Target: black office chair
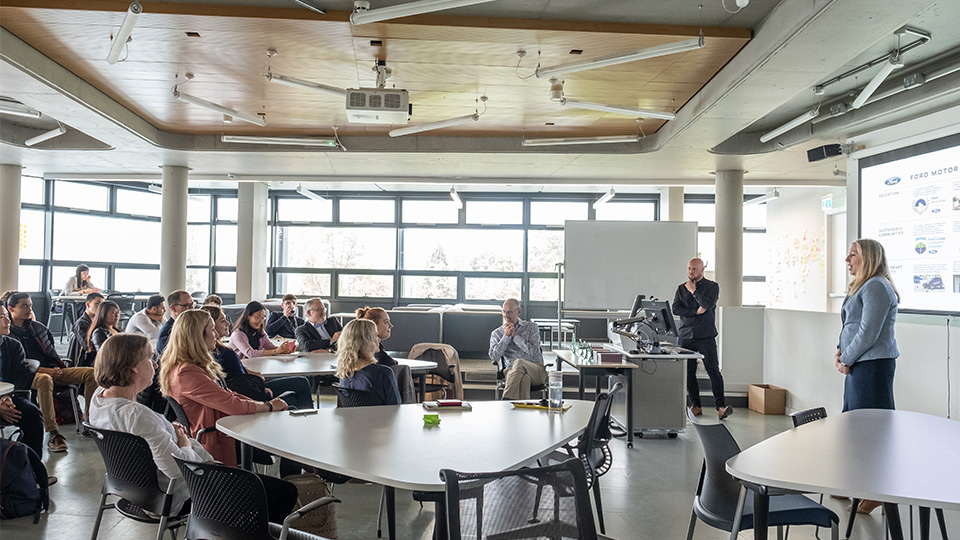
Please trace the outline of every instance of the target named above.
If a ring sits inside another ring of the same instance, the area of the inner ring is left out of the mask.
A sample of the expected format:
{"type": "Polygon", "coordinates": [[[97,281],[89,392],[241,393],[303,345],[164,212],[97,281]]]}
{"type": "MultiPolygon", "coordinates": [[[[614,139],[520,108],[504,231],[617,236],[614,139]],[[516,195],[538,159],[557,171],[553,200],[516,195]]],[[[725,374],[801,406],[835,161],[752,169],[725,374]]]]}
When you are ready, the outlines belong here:
{"type": "Polygon", "coordinates": [[[106,299],[117,303],[120,310],[120,319],[118,323],[121,328],[125,328],[127,321],[132,317],[134,313],[135,295],[131,294],[124,294],[117,293],[107,295],[106,299]]]}
{"type": "Polygon", "coordinates": [[[290,523],[311,511],[328,504],[341,501],[333,497],[321,497],[288,515],[281,524],[269,522],[267,493],[260,478],[254,473],[241,469],[217,464],[192,462],[175,458],[191,495],[192,509],[187,525],[186,540],[221,538],[235,540],[270,540],[274,539],[311,540],[323,540],[323,537],[290,528],[290,523]]]}
{"type": "MultiPolygon", "coordinates": [[[[495,391],[495,400],[500,400],[502,397],[506,387],[505,362],[505,358],[501,357],[496,363],[497,369],[497,381],[495,391]]],[[[531,385],[530,391],[532,395],[537,392],[541,392],[541,399],[547,399],[547,388],[548,390],[547,380],[545,379],[544,383],[539,385],[531,385]]],[[[551,362],[543,365],[547,371],[554,366],[551,362]]]]}
{"type": "Polygon", "coordinates": [[[572,458],[558,465],[513,471],[481,473],[465,473],[442,468],[440,475],[445,484],[446,518],[448,538],[454,540],[465,538],[510,539],[545,538],[574,538],[582,540],[594,540],[598,538],[589,498],[584,468],[579,460],[572,458]],[[553,499],[551,503],[541,505],[541,501],[553,499]]]}
{"type": "MultiPolygon", "coordinates": [[[[166,399],[169,409],[173,411],[177,422],[183,426],[189,434],[192,434],[191,425],[181,405],[173,397],[167,396],[166,399]]],[[[202,435],[216,430],[215,426],[200,428],[195,437],[196,441],[201,441],[202,435]]]]}
{"type": "Polygon", "coordinates": [[[599,478],[608,472],[612,465],[613,456],[609,446],[612,435],[609,426],[612,401],[614,395],[624,386],[618,382],[607,392],[598,395],[585,431],[575,444],[566,444],[562,450],[553,452],[544,458],[546,464],[550,465],[563,462],[572,457],[579,459],[583,464],[586,475],[587,487],[592,488],[599,527],[601,534],[605,534],[599,478]]]}
{"type": "Polygon", "coordinates": [[[177,514],[171,512],[173,498],[172,481],[166,492],[159,487],[158,470],[149,446],[142,437],[122,432],[96,428],[85,423],[85,427],[90,431],[102,456],[106,469],[101,499],[91,538],[96,540],[105,509],[115,509],[124,516],[141,522],[158,524],[157,540],[162,540],[165,531],[169,530],[172,538],[176,540],[176,530],[185,523],[189,510],[188,505],[177,514]],[[120,498],[116,503],[106,504],[108,495],[120,498]]]}
{"type": "Polygon", "coordinates": [[[339,386],[335,386],[338,393],[338,407],[356,407],[379,406],[384,404],[382,399],[374,392],[346,388],[339,386]]]}
{"type": "MultiPolygon", "coordinates": [[[[748,497],[746,488],[724,469],[726,462],[742,451],[723,423],[708,425],[700,423],[688,409],[688,417],[698,433],[704,452],[704,460],[694,500],[687,536],[687,540],[692,539],[695,526],[698,518],[711,526],[726,531],[740,531],[752,529],[754,524],[753,497],[748,497]]],[[[839,540],[839,517],[834,512],[802,495],[794,493],[784,493],[770,496],[768,524],[779,528],[778,538],[782,538],[782,527],[790,525],[812,525],[831,528],[832,540],[839,540]]]]}
{"type": "MultiPolygon", "coordinates": [[[[287,391],[277,396],[272,397],[267,393],[264,381],[261,377],[255,375],[239,373],[234,373],[227,376],[225,382],[228,389],[251,399],[258,401],[267,401],[277,397],[281,398],[296,393],[292,391],[287,391]]],[[[288,409],[297,409],[292,406],[288,409]]]]}

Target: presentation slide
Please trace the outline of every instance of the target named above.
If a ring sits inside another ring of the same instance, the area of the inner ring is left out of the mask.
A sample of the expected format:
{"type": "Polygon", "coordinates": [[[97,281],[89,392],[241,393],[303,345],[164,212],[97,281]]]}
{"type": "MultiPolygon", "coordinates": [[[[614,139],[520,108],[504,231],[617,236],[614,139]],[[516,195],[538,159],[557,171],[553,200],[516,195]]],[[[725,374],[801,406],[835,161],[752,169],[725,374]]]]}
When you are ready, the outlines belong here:
{"type": "Polygon", "coordinates": [[[895,284],[901,296],[900,309],[933,312],[960,312],[960,146],[943,149],[861,168],[860,207],[861,237],[877,239],[884,245],[895,284]]]}

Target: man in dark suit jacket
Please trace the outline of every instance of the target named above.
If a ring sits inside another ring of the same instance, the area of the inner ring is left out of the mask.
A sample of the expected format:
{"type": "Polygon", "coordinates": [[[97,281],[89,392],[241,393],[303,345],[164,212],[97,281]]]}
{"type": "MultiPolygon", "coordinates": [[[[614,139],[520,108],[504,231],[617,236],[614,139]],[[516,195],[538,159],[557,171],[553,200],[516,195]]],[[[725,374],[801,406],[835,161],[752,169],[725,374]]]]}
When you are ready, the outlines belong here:
{"type": "Polygon", "coordinates": [[[306,309],[307,321],[298,327],[295,332],[298,350],[306,352],[318,352],[336,349],[336,344],[339,339],[342,327],[336,319],[326,317],[326,309],[321,299],[313,298],[306,303],[306,309]]]}

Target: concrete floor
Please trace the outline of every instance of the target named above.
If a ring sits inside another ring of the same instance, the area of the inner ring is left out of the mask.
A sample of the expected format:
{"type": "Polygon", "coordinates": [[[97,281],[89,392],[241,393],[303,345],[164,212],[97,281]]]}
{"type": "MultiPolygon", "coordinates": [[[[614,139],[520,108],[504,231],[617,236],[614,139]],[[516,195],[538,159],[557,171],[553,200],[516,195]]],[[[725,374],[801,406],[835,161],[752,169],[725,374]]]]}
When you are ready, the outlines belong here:
{"type": "MultiPolygon", "coordinates": [[[[614,459],[613,469],[601,480],[607,535],[615,539],[681,539],[685,537],[694,492],[703,455],[696,435],[691,429],[674,439],[645,437],[637,440],[634,449],[628,451],[624,439],[616,439],[612,444],[614,459]]],[[[74,430],[64,430],[70,449],[66,453],[43,456],[50,473],[59,477],[59,483],[51,488],[51,507],[36,526],[29,517],[0,521],[0,536],[3,540],[72,539],[89,537],[95,517],[104,468],[93,440],[79,437],[74,430]]],[[[341,540],[376,538],[376,515],[380,492],[379,485],[347,484],[337,487],[335,493],[344,502],[336,507],[341,540]]],[[[789,418],[782,416],[764,416],[739,408],[734,415],[725,421],[741,447],[747,447],[791,427],[789,418]]],[[[430,539],[433,525],[433,509],[428,502],[422,510],[407,492],[397,490],[398,537],[402,539],[430,539]]],[[[156,528],[124,518],[113,511],[106,511],[99,535],[101,539],[154,538],[156,528]]],[[[857,517],[853,539],[880,539],[884,536],[881,512],[876,510],[873,515],[857,517]]],[[[694,539],[727,539],[727,534],[698,522],[694,539]]],[[[960,513],[947,512],[948,528],[954,537],[960,536],[960,513]]],[[[815,538],[812,526],[790,530],[790,539],[815,538]]],[[[825,504],[845,516],[846,502],[827,498],[825,504]]],[[[906,512],[903,508],[904,527],[909,530],[906,512]]],[[[820,531],[821,538],[829,539],[829,531],[820,531]]],[[[752,538],[752,533],[742,533],[741,538],[752,538]]],[[[323,406],[333,406],[332,401],[324,401],[323,406]]],[[[844,516],[840,525],[847,524],[844,516]]]]}

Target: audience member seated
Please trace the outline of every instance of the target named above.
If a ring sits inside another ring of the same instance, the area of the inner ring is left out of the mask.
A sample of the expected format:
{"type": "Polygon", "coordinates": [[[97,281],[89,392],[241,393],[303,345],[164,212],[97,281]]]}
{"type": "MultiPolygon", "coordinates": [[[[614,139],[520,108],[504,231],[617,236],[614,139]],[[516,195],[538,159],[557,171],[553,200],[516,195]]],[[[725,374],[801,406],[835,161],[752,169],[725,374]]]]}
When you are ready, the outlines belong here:
{"type": "Polygon", "coordinates": [[[223,300],[219,295],[215,294],[209,294],[203,299],[202,305],[213,305],[222,308],[223,304],[223,300]]]}
{"type": "Polygon", "coordinates": [[[282,312],[270,312],[266,325],[265,331],[268,336],[277,336],[291,340],[295,339],[296,329],[304,323],[303,319],[297,316],[297,297],[292,294],[285,294],[282,299],[282,312]]]}
{"type": "Polygon", "coordinates": [[[389,367],[380,365],[375,358],[378,347],[377,326],[372,320],[358,318],[351,321],[345,326],[341,336],[337,354],[337,366],[336,375],[340,378],[340,387],[356,390],[371,392],[377,395],[385,405],[401,405],[396,376],[389,367]]]}
{"type": "Polygon", "coordinates": [[[99,348],[112,336],[124,332],[119,328],[120,310],[118,303],[108,300],[101,303],[89,329],[86,340],[87,346],[87,365],[95,365],[95,361],[99,348]]]}
{"type": "MultiPolygon", "coordinates": [[[[179,315],[171,333],[169,345],[161,357],[159,381],[164,395],[174,398],[182,407],[190,423],[193,437],[202,429],[215,426],[218,419],[228,416],[287,410],[287,403],[276,397],[268,402],[258,402],[226,389],[223,385],[224,371],[208,352],[215,347],[216,335],[213,322],[208,313],[200,310],[189,310],[179,315]]],[[[218,461],[231,466],[237,466],[237,449],[235,440],[218,431],[212,431],[203,435],[200,441],[205,449],[218,461]]]]}
{"type": "Polygon", "coordinates": [[[186,291],[178,290],[171,293],[167,296],[167,303],[169,314],[169,318],[160,329],[156,346],[156,355],[159,359],[163,353],[175,321],[178,316],[185,311],[193,309],[195,305],[193,298],[186,291]]]}
{"type": "Polygon", "coordinates": [[[39,408],[30,401],[28,396],[36,373],[35,363],[27,360],[22,345],[15,339],[9,337],[11,322],[6,308],[0,304],[0,380],[14,385],[15,393],[0,397],[0,417],[9,424],[19,427],[22,433],[20,441],[32,449],[39,457],[43,456],[43,437],[44,429],[43,418],[39,408]]]}
{"type": "Polygon", "coordinates": [[[296,329],[296,341],[298,350],[306,352],[334,352],[341,334],[342,326],[335,318],[327,318],[326,309],[321,298],[313,298],[307,301],[305,305],[307,320],[296,329]]]}
{"type": "Polygon", "coordinates": [[[382,342],[391,336],[393,327],[388,313],[382,307],[364,307],[356,310],[357,319],[371,320],[376,323],[379,345],[375,358],[379,364],[389,367],[393,370],[398,382],[398,387],[403,403],[413,403],[417,402],[412,375],[408,366],[401,365],[385,351],[382,342]]]}
{"type": "Polygon", "coordinates": [[[502,358],[506,385],[504,391],[503,400],[530,399],[530,387],[544,384],[546,375],[540,343],[538,324],[520,319],[521,306],[518,300],[511,298],[504,303],[502,309],[503,325],[493,331],[490,338],[489,358],[498,365],[502,358]]]}
{"type": "Polygon", "coordinates": [[[229,342],[230,347],[237,351],[241,359],[246,358],[287,354],[293,352],[295,346],[294,342],[286,342],[278,346],[271,341],[264,330],[266,316],[266,310],[260,302],[252,301],[246,307],[234,326],[229,342]]]}
{"type": "Polygon", "coordinates": [[[69,278],[60,295],[74,295],[78,296],[87,295],[94,292],[99,293],[100,289],[96,287],[90,279],[89,274],[89,268],[86,264],[81,264],[76,267],[76,271],[75,275],[69,278]]]}
{"type": "Polygon", "coordinates": [[[92,368],[86,367],[67,368],[56,351],[54,341],[47,327],[38,322],[30,320],[32,304],[29,294],[23,292],[9,291],[1,297],[5,302],[11,318],[10,335],[22,345],[26,358],[40,362],[30,388],[37,391],[37,395],[43,417],[44,428],[49,435],[48,448],[49,452],[63,452],[67,450],[66,440],[59,432],[54,404],[53,393],[55,384],[65,385],[84,384],[85,408],[84,414],[88,415],[92,395],[97,390],[92,368]]]}
{"type": "MultiPolygon", "coordinates": [[[[228,376],[234,374],[249,374],[264,378],[258,371],[246,369],[236,352],[222,344],[222,339],[230,334],[230,324],[221,308],[213,305],[206,305],[199,308],[210,315],[214,322],[214,328],[217,338],[211,353],[228,376]]],[[[271,379],[264,383],[267,391],[271,396],[281,394],[291,389],[296,394],[282,398],[290,405],[299,408],[313,408],[312,395],[309,381],[306,377],[298,376],[271,379]]]]}
{"type": "Polygon", "coordinates": [[[144,309],[131,316],[125,329],[126,332],[145,336],[149,339],[158,339],[160,330],[163,325],[163,317],[166,311],[163,295],[153,295],[148,300],[144,309]]]}
{"type": "Polygon", "coordinates": [[[191,438],[184,427],[176,422],[172,424],[160,415],[136,401],[137,394],[153,383],[156,365],[153,359],[153,351],[147,338],[141,335],[126,334],[115,337],[104,343],[99,352],[95,370],[96,382],[101,386],[92,397],[89,422],[94,427],[133,434],[142,437],[148,444],[158,469],[158,477],[161,488],[167,490],[170,482],[174,483],[172,492],[174,497],[171,509],[175,515],[189,498],[189,493],[184,483],[174,457],[194,461],[208,461],[214,459],[196,440],[191,438]]]}
{"type": "Polygon", "coordinates": [[[76,319],[72,329],[74,338],[70,344],[71,348],[68,351],[68,357],[79,365],[87,365],[82,357],[87,348],[87,344],[86,340],[90,326],[99,309],[100,304],[104,301],[104,296],[98,292],[94,292],[87,295],[85,303],[85,310],[83,314],[76,319]]]}

